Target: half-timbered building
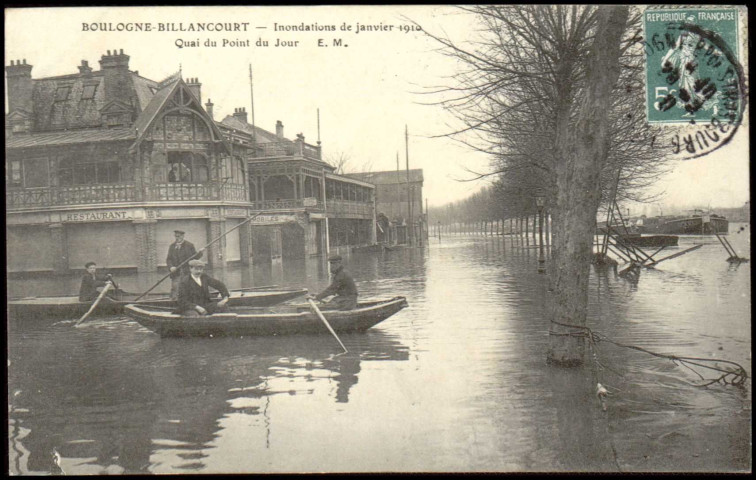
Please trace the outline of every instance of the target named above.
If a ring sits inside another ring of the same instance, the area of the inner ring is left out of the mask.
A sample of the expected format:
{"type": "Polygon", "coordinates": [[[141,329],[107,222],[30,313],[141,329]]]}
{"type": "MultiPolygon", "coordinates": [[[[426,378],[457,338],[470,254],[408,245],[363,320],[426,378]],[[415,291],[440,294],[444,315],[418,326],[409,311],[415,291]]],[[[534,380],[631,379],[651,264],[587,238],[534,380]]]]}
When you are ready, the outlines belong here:
{"type": "Polygon", "coordinates": [[[78,73],[37,79],[32,78],[32,65],[17,60],[5,67],[9,110],[6,119],[6,211],[8,272],[68,272],[81,269],[88,260],[112,268],[155,271],[165,266],[166,253],[175,229],[186,231],[186,238],[200,248],[251,217],[255,217],[208,248],[204,257],[212,267],[285,257],[319,256],[335,248],[375,243],[375,197],[373,184],[335,174],[334,168],[321,159],[321,147],[306,143],[301,133],[292,141],[283,136],[283,124],[279,121],[275,133],[248,124],[244,107],[220,121],[213,119],[213,103],[208,99],[203,109],[201,84],[197,78],[182,79],[180,72],[158,82],[140,76],[138,72],[129,70],[129,55],[113,50],[102,56],[98,72],[82,61],[78,73]]]}
{"type": "MultiPolygon", "coordinates": [[[[173,241],[173,229],[181,229],[198,248],[249,216],[244,147],[234,152],[200,102],[199,81],[186,82],[177,74],[158,83],[129,70],[129,56],[119,50],[102,55],[99,71],[93,71],[84,60],[76,74],[36,79],[31,76],[32,66],[23,61],[13,61],[6,68],[9,112],[6,118],[6,211],[8,272],[51,271],[64,273],[91,260],[112,268],[133,268],[143,271],[154,271],[164,264],[168,245],[173,241]]],[[[206,260],[213,266],[249,261],[248,233],[242,229],[207,250],[206,260]]]]}

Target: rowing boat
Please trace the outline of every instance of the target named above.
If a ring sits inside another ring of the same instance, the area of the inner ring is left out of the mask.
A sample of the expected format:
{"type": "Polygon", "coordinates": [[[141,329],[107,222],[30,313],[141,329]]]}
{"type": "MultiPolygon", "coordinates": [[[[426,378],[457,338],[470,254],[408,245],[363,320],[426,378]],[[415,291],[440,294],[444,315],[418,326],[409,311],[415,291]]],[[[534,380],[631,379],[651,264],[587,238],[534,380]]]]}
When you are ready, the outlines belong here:
{"type": "MultiPolygon", "coordinates": [[[[329,334],[328,329],[306,304],[291,304],[265,308],[235,307],[229,308],[230,312],[194,317],[189,317],[174,313],[169,309],[145,305],[127,305],[124,310],[125,314],[143,326],[163,337],[207,337],[230,336],[263,336],[305,334],[329,334]]],[[[390,299],[365,301],[359,302],[357,309],[345,311],[329,310],[325,307],[320,309],[334,330],[339,333],[363,332],[408,306],[405,297],[398,296],[390,299]]]]}
{"type": "MultiPolygon", "coordinates": [[[[8,315],[18,318],[79,318],[91,307],[92,302],[80,302],[77,296],[48,296],[44,297],[27,297],[8,300],[8,315]]],[[[263,287],[231,290],[228,305],[233,306],[264,307],[295,299],[307,293],[307,289],[301,288],[275,288],[263,287]]],[[[149,294],[135,302],[138,294],[123,292],[118,292],[114,297],[106,296],[97,306],[92,315],[113,315],[122,313],[125,306],[129,304],[145,305],[172,308],[176,308],[176,302],[164,294],[149,294]]],[[[215,299],[220,299],[216,292],[215,299]]]]}

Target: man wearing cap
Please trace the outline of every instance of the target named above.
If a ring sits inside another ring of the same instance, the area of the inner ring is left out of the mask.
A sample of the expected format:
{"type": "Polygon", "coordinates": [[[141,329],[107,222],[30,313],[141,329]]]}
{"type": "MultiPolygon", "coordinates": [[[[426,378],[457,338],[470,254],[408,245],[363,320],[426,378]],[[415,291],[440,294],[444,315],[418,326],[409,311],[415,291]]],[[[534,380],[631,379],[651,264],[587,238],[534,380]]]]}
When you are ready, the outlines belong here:
{"type": "MultiPolygon", "coordinates": [[[[85,264],[86,271],[82,277],[80,286],[79,299],[80,302],[90,302],[98,298],[106,284],[110,283],[112,288],[116,288],[112,275],[109,274],[104,276],[96,273],[97,267],[95,262],[90,261],[85,264]]],[[[111,290],[107,295],[112,296],[114,290],[111,290]]]]}
{"type": "Polygon", "coordinates": [[[320,301],[329,296],[336,295],[326,305],[325,309],[338,310],[351,310],[357,307],[358,292],[354,280],[344,269],[342,263],[342,257],[339,255],[334,255],[328,258],[333,279],[331,283],[327,288],[316,296],[308,295],[308,298],[313,298],[320,301]]]}
{"type": "Polygon", "coordinates": [[[179,230],[174,230],[174,233],[176,241],[170,245],[166,261],[168,267],[170,271],[171,283],[171,298],[175,300],[178,298],[178,290],[181,277],[186,276],[190,273],[189,265],[185,264],[179,268],[180,265],[189,259],[198,259],[202,257],[202,249],[198,253],[191,242],[184,240],[185,231],[179,230]]]}
{"type": "Polygon", "coordinates": [[[178,312],[183,315],[188,316],[197,316],[228,311],[226,305],[230,294],[226,286],[220,281],[211,277],[203,272],[205,264],[202,260],[193,259],[188,262],[190,270],[190,274],[182,277],[179,282],[178,295],[178,312]],[[220,292],[222,298],[217,302],[211,299],[209,287],[211,287],[220,292]]]}

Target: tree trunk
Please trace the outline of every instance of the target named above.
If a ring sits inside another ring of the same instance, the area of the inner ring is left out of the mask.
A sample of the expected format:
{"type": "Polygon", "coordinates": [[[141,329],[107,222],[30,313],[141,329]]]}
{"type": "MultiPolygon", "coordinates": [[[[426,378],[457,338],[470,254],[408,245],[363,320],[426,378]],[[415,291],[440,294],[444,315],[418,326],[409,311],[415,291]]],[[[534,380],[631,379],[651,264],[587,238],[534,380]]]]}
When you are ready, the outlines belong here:
{"type": "Polygon", "coordinates": [[[577,366],[584,362],[584,338],[569,333],[585,333],[580,329],[560,326],[553,322],[585,327],[588,302],[588,279],[590,268],[593,230],[600,199],[600,173],[607,156],[609,141],[609,113],[612,99],[611,94],[619,76],[620,43],[628,16],[628,6],[603,6],[598,7],[595,39],[588,61],[586,75],[586,89],[576,121],[570,118],[569,111],[557,112],[557,124],[556,139],[557,157],[564,160],[557,164],[557,192],[554,213],[554,237],[555,258],[551,261],[555,275],[551,307],[550,343],[546,358],[549,363],[566,366],[577,366]]]}

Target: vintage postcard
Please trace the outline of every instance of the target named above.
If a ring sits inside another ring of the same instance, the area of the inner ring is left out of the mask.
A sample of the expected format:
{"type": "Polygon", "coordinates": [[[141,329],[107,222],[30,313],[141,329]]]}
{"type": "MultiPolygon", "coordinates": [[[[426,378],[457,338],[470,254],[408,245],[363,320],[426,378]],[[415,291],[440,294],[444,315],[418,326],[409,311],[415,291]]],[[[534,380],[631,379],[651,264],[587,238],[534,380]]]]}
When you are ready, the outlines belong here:
{"type": "Polygon", "coordinates": [[[14,475],[500,472],[751,472],[752,404],[748,51],[748,13],[745,6],[519,5],[83,7],[5,8],[5,184],[8,416],[8,473],[14,475]]]}

